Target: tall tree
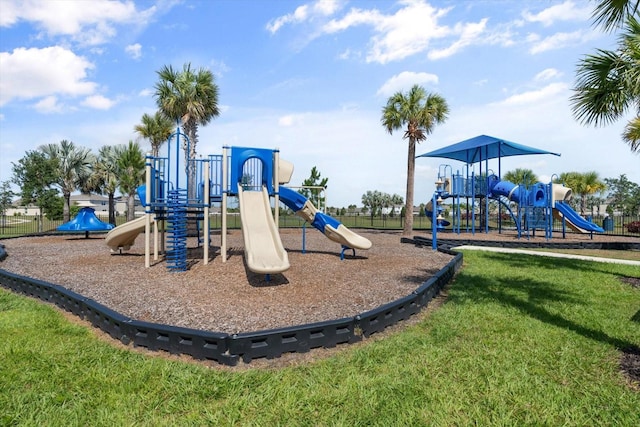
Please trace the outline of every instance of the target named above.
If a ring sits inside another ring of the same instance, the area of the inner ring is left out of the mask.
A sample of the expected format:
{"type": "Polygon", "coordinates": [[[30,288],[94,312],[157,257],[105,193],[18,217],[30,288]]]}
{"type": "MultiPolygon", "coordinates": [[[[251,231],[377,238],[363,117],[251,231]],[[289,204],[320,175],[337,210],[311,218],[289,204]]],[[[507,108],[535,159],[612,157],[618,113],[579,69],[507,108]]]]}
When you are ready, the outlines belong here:
{"type": "Polygon", "coordinates": [[[576,189],[572,189],[580,198],[580,210],[583,217],[586,213],[587,203],[589,197],[595,194],[603,192],[606,190],[606,185],[599,177],[598,173],[594,171],[590,171],[581,174],[579,183],[576,189]]]}
{"type": "Polygon", "coordinates": [[[394,217],[395,215],[397,206],[398,206],[402,205],[404,201],[402,197],[402,196],[399,195],[394,193],[394,194],[390,196],[389,202],[392,209],[390,215],[390,216],[394,217]]]}
{"type": "Polygon", "coordinates": [[[187,63],[183,67],[182,71],[174,70],[171,65],[163,67],[158,73],[159,79],[155,86],[155,96],[158,107],[163,115],[182,124],[190,144],[183,140],[183,146],[187,168],[189,198],[195,198],[195,183],[196,169],[189,160],[196,158],[196,149],[198,141],[197,131],[199,126],[204,126],[220,114],[218,106],[218,87],[215,83],[213,73],[203,67],[196,71],[192,69],[191,64],[187,63]]]}
{"type": "Polygon", "coordinates": [[[302,187],[315,187],[313,188],[303,188],[298,191],[310,200],[319,210],[326,206],[326,198],[322,196],[323,192],[323,189],[326,189],[328,181],[328,177],[322,178],[321,173],[317,170],[316,166],[313,166],[309,177],[302,182],[302,187]]]}
{"type": "Polygon", "coordinates": [[[144,113],[141,119],[141,123],[134,127],[135,132],[142,138],[146,139],[150,142],[152,150],[151,151],[153,156],[156,157],[159,155],[159,150],[163,143],[165,143],[171,135],[173,131],[174,124],[171,119],[170,119],[160,112],[156,112],[153,116],[146,113],[144,113]]]}
{"type": "Polygon", "coordinates": [[[426,140],[427,135],[431,134],[435,125],[442,123],[447,119],[449,111],[448,103],[440,95],[427,93],[425,89],[418,85],[414,85],[407,93],[398,92],[389,98],[385,107],[383,107],[381,121],[384,128],[391,134],[397,130],[404,129],[403,139],[408,139],[408,149],[405,218],[403,230],[403,236],[408,236],[412,233],[413,225],[413,210],[416,143],[426,140]]]}
{"type": "Polygon", "coordinates": [[[370,211],[371,226],[373,226],[373,219],[377,212],[381,209],[384,202],[384,197],[383,193],[377,190],[373,191],[368,191],[362,195],[361,201],[364,207],[363,212],[366,210],[370,211]]]}
{"type": "Polygon", "coordinates": [[[593,171],[583,173],[577,172],[570,172],[561,174],[559,180],[572,190],[573,194],[577,196],[579,203],[579,208],[581,215],[585,216],[588,197],[606,190],[606,184],[599,177],[597,172],[593,171]]]}
{"type": "Polygon", "coordinates": [[[95,182],[95,187],[98,188],[100,193],[108,195],[108,207],[109,223],[116,225],[115,210],[115,193],[118,188],[118,182],[119,178],[118,171],[118,157],[123,148],[123,146],[109,146],[104,146],[99,149],[97,158],[93,166],[93,173],[92,178],[95,182]]]}
{"type": "Polygon", "coordinates": [[[145,157],[139,145],[130,140],[128,145],[118,150],[117,165],[119,188],[122,193],[127,197],[127,221],[135,220],[135,196],[137,192],[137,188],[144,183],[145,165],[145,157]]]}
{"type": "Polygon", "coordinates": [[[602,25],[607,31],[622,27],[622,32],[618,39],[617,50],[597,49],[595,54],[586,55],[578,64],[574,92],[571,99],[573,114],[580,123],[598,126],[610,124],[625,116],[629,110],[635,110],[636,115],[628,122],[622,135],[623,141],[630,145],[632,153],[640,151],[640,116],[636,113],[640,102],[640,23],[638,19],[638,5],[640,1],[620,0],[601,0],[594,12],[595,23],[602,25]]]}
{"type": "Polygon", "coordinates": [[[70,219],[70,197],[71,193],[84,187],[91,174],[91,167],[95,159],[88,148],[77,146],[71,141],[63,140],[58,144],[48,144],[42,146],[38,149],[49,158],[57,160],[58,169],[57,174],[57,183],[63,195],[64,200],[63,211],[63,221],[68,222],[70,219]]]}
{"type": "Polygon", "coordinates": [[[13,176],[12,180],[20,189],[20,196],[24,205],[34,204],[39,207],[38,224],[38,231],[43,232],[43,212],[46,212],[48,206],[53,205],[53,199],[58,198],[58,192],[54,187],[58,180],[58,173],[59,167],[57,158],[51,158],[39,151],[28,151],[24,157],[16,164],[12,162],[13,176]]]}
{"type": "Polygon", "coordinates": [[[539,181],[537,176],[531,169],[523,168],[516,168],[515,170],[509,171],[503,175],[502,179],[517,184],[523,184],[528,187],[532,186],[534,184],[539,181]]]}
{"type": "Polygon", "coordinates": [[[606,178],[605,182],[608,188],[608,193],[609,203],[619,210],[623,214],[637,214],[640,203],[640,185],[631,181],[627,177],[625,173],[616,178],[606,178]]]}
{"type": "Polygon", "coordinates": [[[6,225],[6,212],[9,207],[11,207],[13,198],[15,194],[11,189],[10,181],[2,181],[0,184],[0,207],[1,227],[4,229],[6,225]]]}

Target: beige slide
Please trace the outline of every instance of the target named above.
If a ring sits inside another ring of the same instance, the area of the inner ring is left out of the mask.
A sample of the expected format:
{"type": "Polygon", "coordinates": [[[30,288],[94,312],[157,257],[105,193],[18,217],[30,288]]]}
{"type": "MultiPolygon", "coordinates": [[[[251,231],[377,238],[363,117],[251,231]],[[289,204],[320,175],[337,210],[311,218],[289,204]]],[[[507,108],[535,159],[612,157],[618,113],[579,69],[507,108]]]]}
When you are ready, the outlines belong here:
{"type": "Polygon", "coordinates": [[[116,227],[109,231],[105,239],[105,242],[110,249],[114,252],[121,250],[129,250],[134,243],[137,236],[145,230],[145,216],[143,216],[116,227]]]}
{"type": "Polygon", "coordinates": [[[325,236],[331,240],[349,248],[366,250],[371,248],[372,244],[370,240],[354,232],[342,224],[341,224],[336,228],[328,224],[325,227],[325,236]]]}
{"type": "Polygon", "coordinates": [[[246,262],[249,269],[255,273],[266,274],[280,273],[287,270],[290,266],[287,253],[283,245],[272,214],[269,196],[265,187],[260,191],[244,191],[240,183],[238,185],[238,195],[240,207],[241,225],[244,244],[246,262]]]}

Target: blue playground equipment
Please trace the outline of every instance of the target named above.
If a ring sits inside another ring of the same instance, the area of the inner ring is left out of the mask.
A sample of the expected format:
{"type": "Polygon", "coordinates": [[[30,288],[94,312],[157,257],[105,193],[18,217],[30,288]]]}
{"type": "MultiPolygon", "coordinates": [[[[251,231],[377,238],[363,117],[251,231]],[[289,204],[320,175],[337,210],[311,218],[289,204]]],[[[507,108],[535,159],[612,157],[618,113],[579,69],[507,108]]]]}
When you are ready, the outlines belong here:
{"type": "Polygon", "coordinates": [[[485,135],[481,135],[416,157],[438,157],[458,160],[466,163],[466,176],[459,171],[453,175],[451,165],[441,165],[438,171],[436,186],[432,199],[426,206],[425,213],[432,221],[434,250],[436,246],[436,233],[451,225],[452,232],[460,233],[463,228],[468,232],[476,233],[476,216],[480,221],[480,228],[488,233],[490,204],[492,200],[498,202],[498,229],[502,232],[502,209],[506,209],[514,224],[519,238],[525,233],[527,237],[539,230],[543,231],[547,239],[552,238],[553,218],[559,218],[562,222],[562,230],[564,238],[567,226],[582,233],[605,232],[602,228],[581,217],[568,204],[572,194],[571,189],[559,184],[538,182],[529,187],[523,184],[516,184],[500,179],[500,161],[501,157],[537,154],[558,154],[485,135]],[[452,198],[452,220],[450,224],[442,216],[444,200],[452,198]],[[488,167],[488,159],[498,159],[498,175],[494,174],[488,167]],[[469,172],[469,167],[477,162],[480,166],[480,173],[469,172]],[[466,211],[463,218],[461,208],[463,199],[466,200],[466,211]]]}
{"type": "Polygon", "coordinates": [[[85,238],[88,238],[90,231],[107,231],[113,229],[114,225],[102,221],[95,215],[95,209],[88,207],[83,207],[72,220],[57,227],[57,231],[72,232],[85,231],[85,238]]]}
{"type": "MultiPolygon", "coordinates": [[[[281,186],[289,181],[293,172],[293,165],[279,158],[279,150],[244,147],[223,147],[223,155],[210,155],[206,158],[185,160],[181,152],[184,145],[189,150],[190,141],[179,127],[167,141],[167,157],[146,156],[146,183],[138,188],[138,195],[145,209],[145,217],[132,221],[114,229],[106,238],[106,243],[113,251],[126,249],[132,245],[135,237],[144,230],[145,236],[145,266],[150,267],[152,226],[155,237],[159,229],[164,238],[153,240],[166,245],[165,256],[167,267],[170,271],[183,271],[187,269],[187,239],[189,231],[188,224],[195,222],[198,241],[204,247],[204,263],[208,263],[208,250],[210,245],[209,210],[214,203],[220,204],[222,221],[221,240],[222,261],[226,263],[227,197],[238,197],[247,265],[251,271],[264,274],[279,273],[289,268],[288,256],[282,245],[277,228],[279,209],[272,208],[282,202],[328,237],[342,245],[341,259],[347,249],[368,249],[371,245],[370,241],[349,230],[337,220],[318,211],[308,199],[295,191],[281,186]]],[[[158,243],[154,247],[154,259],[158,260],[158,243]]]]}

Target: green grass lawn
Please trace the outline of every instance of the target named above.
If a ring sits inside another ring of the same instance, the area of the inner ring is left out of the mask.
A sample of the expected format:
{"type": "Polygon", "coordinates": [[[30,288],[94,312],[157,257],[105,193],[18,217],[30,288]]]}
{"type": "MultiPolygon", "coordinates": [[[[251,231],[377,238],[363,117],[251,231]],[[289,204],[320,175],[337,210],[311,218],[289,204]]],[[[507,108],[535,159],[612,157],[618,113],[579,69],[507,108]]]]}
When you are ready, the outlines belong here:
{"type": "Polygon", "coordinates": [[[620,348],[640,345],[640,290],[622,282],[621,277],[640,277],[639,267],[509,254],[465,251],[464,266],[449,289],[447,302],[412,325],[379,339],[343,348],[331,357],[277,369],[216,369],[117,348],[96,338],[88,328],[68,321],[58,310],[31,299],[0,290],[0,424],[33,426],[200,425],[404,426],[409,425],[598,425],[637,426],[640,419],[640,392],[629,385],[619,370],[620,348]]]}

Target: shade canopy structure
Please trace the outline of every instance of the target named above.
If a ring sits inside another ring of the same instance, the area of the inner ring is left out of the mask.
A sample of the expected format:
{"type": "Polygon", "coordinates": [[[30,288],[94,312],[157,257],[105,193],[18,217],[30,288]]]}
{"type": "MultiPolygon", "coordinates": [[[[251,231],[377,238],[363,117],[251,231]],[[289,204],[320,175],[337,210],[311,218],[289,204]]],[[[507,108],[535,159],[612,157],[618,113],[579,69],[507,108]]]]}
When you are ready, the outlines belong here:
{"type": "Polygon", "coordinates": [[[548,154],[560,156],[559,154],[527,146],[495,137],[484,135],[480,135],[418,156],[416,157],[434,157],[447,158],[461,161],[469,165],[475,163],[492,159],[513,156],[539,154],[548,154]]]}

